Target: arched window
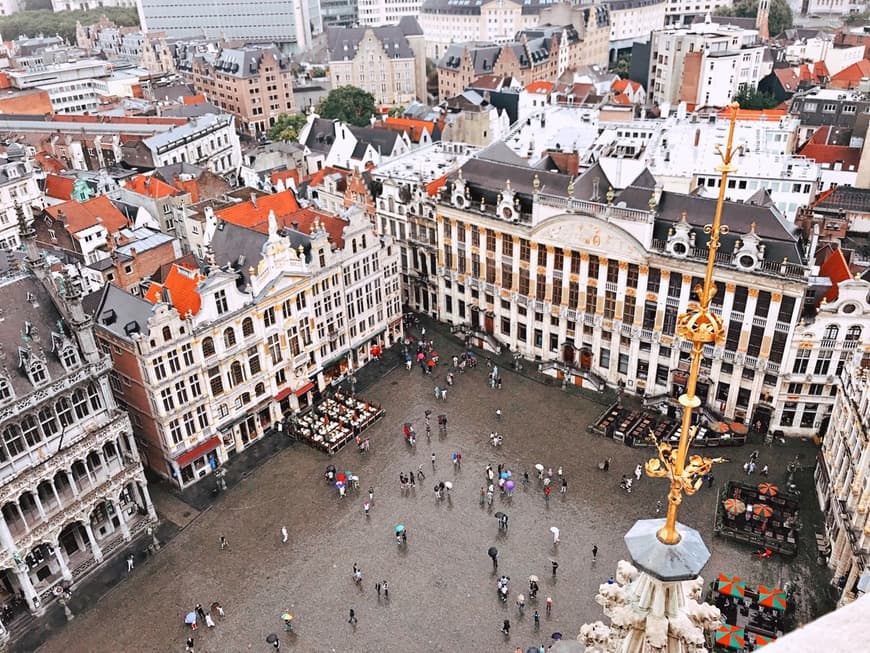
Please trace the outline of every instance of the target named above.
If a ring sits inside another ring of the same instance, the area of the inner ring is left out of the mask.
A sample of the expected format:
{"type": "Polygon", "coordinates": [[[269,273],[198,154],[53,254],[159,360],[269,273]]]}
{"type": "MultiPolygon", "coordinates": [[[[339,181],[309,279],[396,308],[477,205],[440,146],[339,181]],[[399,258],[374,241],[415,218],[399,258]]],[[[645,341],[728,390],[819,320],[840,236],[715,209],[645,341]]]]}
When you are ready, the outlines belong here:
{"type": "Polygon", "coordinates": [[[352,253],[356,254],[357,252],[357,243],[356,239],[352,239],[352,253]]]}
{"type": "Polygon", "coordinates": [[[848,328],[845,338],[845,342],[856,342],[860,340],[862,333],[862,326],[855,325],[848,328]]]}
{"type": "Polygon", "coordinates": [[[70,369],[75,366],[78,362],[78,358],[77,353],[74,347],[68,346],[63,349],[61,353],[61,361],[63,365],[66,369],[70,369]]]}
{"type": "Polygon", "coordinates": [[[72,425],[74,421],[72,411],[72,407],[69,400],[65,397],[61,397],[55,404],[55,411],[62,427],[66,427],[72,425]]]}
{"type": "Polygon", "coordinates": [[[24,452],[25,450],[22,438],[22,434],[21,430],[17,424],[10,424],[3,430],[3,440],[7,451],[10,458],[14,458],[24,452]]]}
{"type": "Polygon", "coordinates": [[[86,391],[82,388],[78,388],[73,392],[72,401],[77,421],[87,416],[90,412],[88,404],[86,391]]]}
{"type": "Polygon", "coordinates": [[[58,433],[58,424],[54,412],[50,406],[46,406],[39,411],[38,415],[43,434],[47,439],[58,433]]]}
{"type": "Polygon", "coordinates": [[[836,340],[839,333],[839,329],[837,325],[832,324],[826,327],[823,338],[825,340],[836,340]]]}
{"type": "Polygon", "coordinates": [[[367,243],[365,234],[362,234],[361,239],[361,246],[364,250],[367,246],[367,243]]]}
{"type": "Polygon", "coordinates": [[[33,383],[36,385],[43,383],[48,379],[45,367],[41,361],[35,361],[31,364],[30,371],[30,377],[33,383]]]}
{"type": "Polygon", "coordinates": [[[253,321],[250,317],[246,317],[242,323],[242,330],[243,338],[250,337],[254,332],[254,325],[253,321]]]}
{"type": "Polygon", "coordinates": [[[90,383],[87,390],[91,408],[95,411],[98,411],[102,409],[102,400],[100,394],[99,388],[94,383],[90,383]]]}
{"type": "Polygon", "coordinates": [[[36,446],[42,439],[42,435],[40,431],[36,417],[32,415],[26,415],[22,421],[22,428],[25,441],[28,447],[36,446]]]}
{"type": "Polygon", "coordinates": [[[224,344],[226,348],[230,348],[236,344],[236,337],[234,329],[232,327],[228,327],[223,334],[224,340],[224,344]]]}
{"type": "Polygon", "coordinates": [[[263,383],[257,383],[255,387],[255,395],[259,396],[265,393],[265,387],[263,383]]]}
{"type": "Polygon", "coordinates": [[[232,363],[230,370],[230,374],[231,382],[234,387],[244,382],[244,372],[241,363],[236,361],[232,363]]]}
{"type": "Polygon", "coordinates": [[[215,353],[215,349],[213,339],[210,337],[206,337],[203,341],[201,346],[203,357],[206,358],[213,356],[215,353]]]}
{"type": "Polygon", "coordinates": [[[172,332],[170,327],[168,326],[164,326],[162,330],[162,334],[164,341],[165,342],[169,342],[172,338],[172,332]]]}
{"type": "Polygon", "coordinates": [[[11,386],[6,378],[0,376],[0,400],[12,399],[12,393],[11,386]]]}

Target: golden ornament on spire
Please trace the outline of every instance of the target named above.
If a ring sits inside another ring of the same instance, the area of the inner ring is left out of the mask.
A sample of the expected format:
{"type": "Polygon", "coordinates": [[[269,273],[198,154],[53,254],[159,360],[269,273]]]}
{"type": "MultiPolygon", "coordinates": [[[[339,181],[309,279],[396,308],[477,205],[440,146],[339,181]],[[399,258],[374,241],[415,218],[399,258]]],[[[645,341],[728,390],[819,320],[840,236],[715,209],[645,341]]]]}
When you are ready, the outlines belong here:
{"type": "Polygon", "coordinates": [[[658,457],[649,460],[644,467],[650,477],[666,477],[670,479],[667,516],[664,525],[657,533],[658,539],[665,544],[676,544],[682,539],[676,527],[677,515],[683,493],[693,495],[701,486],[703,479],[715,463],[724,462],[722,458],[710,458],[694,455],[687,459],[688,449],[697,431],[692,425],[693,411],[702,403],[695,394],[704,345],[721,343],[725,335],[722,319],[709,309],[716,290],[713,275],[716,254],[720,246],[720,236],[728,232],[728,227],[721,224],[728,175],[737,169],[731,161],[742,146],[734,148],[733,141],[739,103],[729,105],[730,121],[726,145],[724,151],[717,145],[716,150],[723,162],[716,168],[721,177],[713,223],[704,226],[704,232],[710,235],[707,263],[703,285],[699,284],[693,289],[699,301],[688,306],[687,312],[680,315],[677,322],[677,336],[692,343],[691,360],[686,391],[679,399],[683,411],[679,442],[676,449],[665,443],[657,443],[658,457]]]}

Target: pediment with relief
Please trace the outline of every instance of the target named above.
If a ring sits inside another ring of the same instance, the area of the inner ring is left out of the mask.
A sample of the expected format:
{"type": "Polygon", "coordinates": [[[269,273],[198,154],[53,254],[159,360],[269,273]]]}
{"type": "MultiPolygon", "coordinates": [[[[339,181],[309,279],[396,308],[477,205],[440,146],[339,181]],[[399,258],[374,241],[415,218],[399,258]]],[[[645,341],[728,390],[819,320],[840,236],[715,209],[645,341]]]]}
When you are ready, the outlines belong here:
{"type": "Polygon", "coordinates": [[[568,248],[585,251],[607,257],[640,264],[647,261],[648,253],[636,238],[618,226],[590,216],[566,215],[545,220],[531,232],[535,240],[558,247],[568,248]]]}

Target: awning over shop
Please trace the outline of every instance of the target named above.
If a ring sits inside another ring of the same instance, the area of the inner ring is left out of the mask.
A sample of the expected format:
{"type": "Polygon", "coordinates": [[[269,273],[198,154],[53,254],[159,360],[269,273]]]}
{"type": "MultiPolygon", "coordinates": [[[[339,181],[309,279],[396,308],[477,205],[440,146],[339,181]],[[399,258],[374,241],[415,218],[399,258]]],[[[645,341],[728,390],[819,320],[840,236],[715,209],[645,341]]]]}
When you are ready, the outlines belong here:
{"type": "Polygon", "coordinates": [[[213,437],[181,455],[175,460],[179,467],[183,467],[194,461],[217,448],[221,442],[220,436],[213,436],[213,437]]]}
{"type": "Polygon", "coordinates": [[[299,397],[305,394],[315,387],[313,382],[308,382],[301,387],[296,390],[295,391],[296,396],[299,397]]]}
{"type": "Polygon", "coordinates": [[[282,390],[274,396],[274,401],[280,401],[284,399],[292,393],[293,389],[288,387],[282,390]]]}

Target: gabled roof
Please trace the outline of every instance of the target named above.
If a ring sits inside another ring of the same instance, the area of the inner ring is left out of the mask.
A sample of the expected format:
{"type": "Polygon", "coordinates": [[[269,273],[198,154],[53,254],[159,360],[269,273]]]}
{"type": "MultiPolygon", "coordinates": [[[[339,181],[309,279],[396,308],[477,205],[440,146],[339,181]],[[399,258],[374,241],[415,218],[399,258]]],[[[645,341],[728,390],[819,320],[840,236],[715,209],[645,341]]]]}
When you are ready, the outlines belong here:
{"type": "Polygon", "coordinates": [[[194,269],[174,263],[166,277],[164,283],[152,283],[144,297],[148,301],[154,304],[168,299],[177,311],[180,316],[196,315],[201,307],[201,297],[197,291],[197,287],[205,278],[199,271],[194,269]],[[164,290],[168,291],[168,298],[165,295],[164,290]]]}
{"type": "Polygon", "coordinates": [[[847,211],[859,213],[870,213],[870,189],[857,188],[841,185],[834,188],[827,194],[819,197],[813,208],[836,210],[841,209],[847,211]]]}
{"type": "Polygon", "coordinates": [[[395,147],[400,136],[390,130],[378,129],[371,127],[359,127],[348,125],[347,127],[355,137],[358,142],[357,146],[362,145],[370,145],[376,151],[384,155],[391,155],[395,147]]]}
{"type": "Polygon", "coordinates": [[[548,94],[552,92],[554,85],[552,82],[546,81],[534,81],[526,86],[525,89],[529,94],[548,94]]]}
{"type": "Polygon", "coordinates": [[[46,175],[45,184],[45,195],[58,199],[67,200],[71,198],[73,190],[74,178],[49,173],[46,175]]]}
{"type": "Polygon", "coordinates": [[[870,61],[863,59],[836,73],[831,79],[830,88],[846,88],[857,87],[862,78],[866,77],[870,77],[870,61]]]}
{"type": "Polygon", "coordinates": [[[828,125],[817,130],[810,139],[799,151],[801,155],[814,160],[818,163],[832,166],[840,162],[844,171],[857,171],[860,162],[862,149],[858,147],[851,147],[827,143],[831,129],[828,125]]]}
{"type": "Polygon", "coordinates": [[[433,123],[429,121],[395,117],[386,117],[383,122],[383,126],[394,131],[399,131],[407,134],[412,142],[419,143],[424,130],[432,137],[435,129],[433,123]]]}
{"type": "Polygon", "coordinates": [[[642,88],[641,84],[628,79],[619,79],[612,83],[611,90],[617,93],[636,93],[642,88]]]}
{"type": "Polygon", "coordinates": [[[355,59],[360,43],[368,31],[372,32],[374,36],[380,43],[384,51],[389,57],[406,59],[413,58],[414,54],[406,37],[419,35],[420,28],[415,19],[411,18],[396,25],[386,25],[378,27],[365,26],[359,27],[327,27],[327,48],[330,61],[340,61],[346,59],[355,59]]]}
{"type": "Polygon", "coordinates": [[[158,178],[151,176],[140,174],[126,181],[125,188],[133,192],[150,197],[155,199],[179,195],[180,191],[176,188],[158,178]]]}
{"type": "Polygon", "coordinates": [[[258,229],[263,225],[268,229],[269,212],[273,212],[280,222],[281,217],[296,211],[300,208],[295,195],[292,190],[288,189],[281,192],[263,196],[215,212],[215,217],[220,220],[241,226],[258,229]]]}
{"type": "Polygon", "coordinates": [[[840,282],[851,279],[852,275],[849,266],[841,249],[837,246],[826,258],[821,264],[819,270],[819,275],[831,279],[832,285],[824,296],[824,298],[828,303],[837,299],[839,290],[838,285],[840,282]]]}
{"type": "Polygon", "coordinates": [[[45,152],[38,152],[34,157],[39,166],[47,173],[59,173],[66,169],[66,165],[60,160],[45,152]]]}
{"type": "Polygon", "coordinates": [[[100,224],[110,233],[115,233],[122,228],[127,226],[127,219],[113,204],[106,195],[101,195],[82,202],[71,200],[57,205],[46,207],[45,212],[53,218],[64,223],[68,232],[73,234],[100,224]]]}

